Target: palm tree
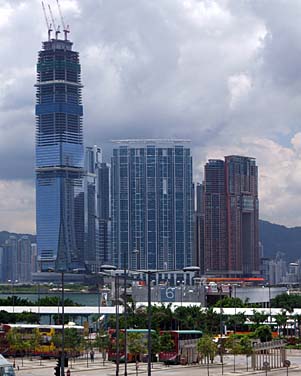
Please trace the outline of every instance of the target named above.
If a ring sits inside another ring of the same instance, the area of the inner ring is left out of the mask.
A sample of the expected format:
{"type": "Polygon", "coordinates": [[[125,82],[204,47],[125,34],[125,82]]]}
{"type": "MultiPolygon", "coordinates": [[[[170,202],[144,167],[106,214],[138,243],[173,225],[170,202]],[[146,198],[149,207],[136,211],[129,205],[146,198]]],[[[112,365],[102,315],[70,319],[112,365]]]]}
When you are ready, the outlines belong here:
{"type": "Polygon", "coordinates": [[[285,332],[287,321],[288,319],[287,314],[285,310],[282,310],[281,313],[275,315],[274,317],[277,324],[278,329],[278,333],[280,333],[280,329],[282,329],[283,334],[285,337],[285,332]]]}
{"type": "Polygon", "coordinates": [[[251,317],[252,320],[255,324],[255,329],[259,326],[263,324],[268,318],[268,315],[259,311],[253,309],[253,315],[251,317]]]}

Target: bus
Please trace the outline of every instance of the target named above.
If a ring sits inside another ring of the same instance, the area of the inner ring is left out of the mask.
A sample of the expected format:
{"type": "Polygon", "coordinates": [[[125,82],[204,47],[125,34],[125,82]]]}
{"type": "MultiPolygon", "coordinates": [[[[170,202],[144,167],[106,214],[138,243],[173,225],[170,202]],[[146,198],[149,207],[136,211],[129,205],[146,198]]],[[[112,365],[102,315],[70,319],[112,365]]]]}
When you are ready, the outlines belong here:
{"type": "MultiPolygon", "coordinates": [[[[28,340],[33,339],[36,334],[37,334],[39,342],[29,351],[31,355],[36,356],[38,355],[49,358],[53,357],[57,357],[60,349],[57,349],[52,339],[54,335],[62,333],[62,325],[50,325],[28,324],[0,324],[0,352],[5,355],[9,355],[20,356],[25,355],[18,351],[12,349],[10,345],[7,337],[10,330],[15,329],[17,333],[21,335],[22,340],[28,340]]],[[[76,325],[74,323],[70,323],[63,326],[66,329],[75,329],[80,335],[84,335],[84,327],[76,325]]]]}
{"type": "Polygon", "coordinates": [[[203,336],[203,332],[199,330],[174,330],[170,331],[160,331],[160,335],[166,333],[170,334],[173,343],[173,347],[168,351],[164,351],[159,353],[159,360],[167,364],[189,364],[196,363],[198,355],[197,346],[198,340],[203,336]]]}

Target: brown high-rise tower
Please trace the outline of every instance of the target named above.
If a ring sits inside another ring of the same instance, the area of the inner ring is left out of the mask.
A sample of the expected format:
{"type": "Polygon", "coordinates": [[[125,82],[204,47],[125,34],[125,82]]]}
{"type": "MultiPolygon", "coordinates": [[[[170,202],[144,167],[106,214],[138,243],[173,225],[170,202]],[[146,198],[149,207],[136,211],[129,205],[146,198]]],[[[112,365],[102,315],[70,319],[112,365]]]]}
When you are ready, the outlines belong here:
{"type": "Polygon", "coordinates": [[[259,220],[258,209],[258,172],[255,159],[241,156],[226,156],[225,161],[219,160],[209,160],[205,167],[204,196],[204,228],[205,234],[204,257],[204,264],[205,274],[220,276],[250,276],[259,274],[259,247],[258,224],[259,220]]]}

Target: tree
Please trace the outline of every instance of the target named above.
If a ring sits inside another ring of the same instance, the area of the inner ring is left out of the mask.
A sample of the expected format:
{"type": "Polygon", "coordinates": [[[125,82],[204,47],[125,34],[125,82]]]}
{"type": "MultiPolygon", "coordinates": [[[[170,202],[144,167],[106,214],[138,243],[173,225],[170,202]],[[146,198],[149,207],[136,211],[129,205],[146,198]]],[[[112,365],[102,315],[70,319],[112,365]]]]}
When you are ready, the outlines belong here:
{"type": "Polygon", "coordinates": [[[293,312],[294,308],[301,308],[301,296],[297,295],[290,295],[286,293],[284,293],[279,295],[272,299],[271,300],[271,307],[278,308],[282,308],[289,312],[293,312]]]}
{"type": "Polygon", "coordinates": [[[107,351],[110,345],[110,340],[108,334],[103,331],[101,331],[101,332],[97,334],[94,344],[98,347],[100,352],[102,353],[103,365],[105,364],[106,356],[107,351]]]}
{"type": "Polygon", "coordinates": [[[252,342],[249,335],[244,335],[240,338],[239,345],[240,343],[241,353],[246,355],[246,360],[247,370],[248,372],[248,357],[253,353],[253,349],[252,342]]]}
{"type": "Polygon", "coordinates": [[[203,320],[201,328],[203,330],[207,333],[219,333],[220,331],[220,321],[221,317],[220,317],[219,313],[214,312],[212,307],[211,307],[204,311],[203,320]]]}
{"type": "Polygon", "coordinates": [[[254,333],[254,337],[257,338],[259,338],[261,342],[267,342],[272,340],[272,332],[270,326],[266,325],[261,325],[257,327],[254,333]]]}
{"type": "Polygon", "coordinates": [[[145,353],[147,350],[144,339],[144,335],[141,333],[129,333],[128,336],[128,346],[129,352],[133,354],[136,362],[137,361],[138,361],[141,353],[142,354],[145,353]]]}
{"type": "Polygon", "coordinates": [[[235,329],[237,326],[244,325],[244,324],[246,321],[246,317],[244,312],[240,312],[242,313],[237,313],[234,315],[228,316],[227,321],[228,325],[233,329],[235,329]]]}
{"type": "MultiPolygon", "coordinates": [[[[74,328],[66,328],[64,331],[65,336],[64,347],[65,352],[70,356],[74,357],[78,355],[84,346],[83,341],[84,339],[82,335],[74,328]]],[[[52,338],[52,340],[56,348],[61,350],[62,344],[62,332],[58,333],[56,333],[52,338]]]]}
{"type": "Polygon", "coordinates": [[[213,363],[213,361],[218,349],[217,344],[213,341],[213,337],[211,337],[211,336],[207,334],[202,337],[201,337],[197,343],[197,348],[198,352],[202,357],[206,359],[208,364],[209,364],[209,362],[213,363]]]}
{"type": "Polygon", "coordinates": [[[0,306],[29,306],[33,305],[33,303],[27,299],[21,298],[15,295],[13,295],[6,298],[0,298],[0,306]]]}
{"type": "Polygon", "coordinates": [[[285,330],[287,322],[288,319],[287,314],[285,310],[282,310],[281,313],[275,315],[274,317],[278,327],[279,334],[281,329],[283,330],[283,334],[285,335],[285,330]]]}
{"type": "Polygon", "coordinates": [[[33,332],[29,341],[30,349],[31,354],[35,353],[35,352],[41,341],[41,335],[39,329],[36,328],[33,332]]]}
{"type": "Polygon", "coordinates": [[[38,314],[30,312],[24,312],[20,313],[17,313],[16,316],[16,321],[19,322],[27,323],[32,324],[38,324],[40,320],[40,318],[38,314]]]}
{"type": "Polygon", "coordinates": [[[159,343],[160,351],[165,352],[171,351],[174,347],[175,345],[173,340],[171,334],[166,332],[167,333],[161,333],[161,335],[159,337],[159,343]]]}
{"type": "Polygon", "coordinates": [[[268,315],[257,310],[253,309],[253,314],[251,318],[254,323],[255,323],[255,328],[256,328],[262,324],[268,319],[268,315]]]}
{"type": "Polygon", "coordinates": [[[153,306],[152,309],[152,328],[156,330],[158,329],[163,330],[171,330],[173,325],[173,314],[171,308],[171,303],[166,306],[162,304],[161,306],[153,306]]]}
{"type": "Polygon", "coordinates": [[[225,347],[230,350],[231,353],[235,355],[243,353],[242,352],[242,347],[240,341],[241,336],[240,335],[232,334],[227,338],[226,342],[225,347]]]}
{"type": "Polygon", "coordinates": [[[245,305],[243,301],[240,298],[236,297],[237,298],[233,297],[226,296],[216,302],[214,306],[217,307],[230,308],[234,307],[238,308],[241,307],[241,308],[245,307],[245,305]]]}
{"type": "MultiPolygon", "coordinates": [[[[57,296],[47,296],[40,298],[37,302],[36,300],[35,305],[40,306],[56,306],[61,305],[61,298],[57,296]]],[[[67,306],[82,306],[81,304],[77,303],[72,300],[68,298],[65,298],[64,301],[64,305],[67,306]]],[[[33,303],[30,304],[33,305],[33,303]]]]}
{"type": "Polygon", "coordinates": [[[8,333],[7,335],[7,339],[11,349],[12,349],[14,353],[15,358],[17,354],[18,355],[22,357],[22,364],[23,366],[23,361],[24,355],[30,347],[30,344],[28,339],[26,338],[22,338],[22,333],[16,328],[11,328],[8,333]]]}

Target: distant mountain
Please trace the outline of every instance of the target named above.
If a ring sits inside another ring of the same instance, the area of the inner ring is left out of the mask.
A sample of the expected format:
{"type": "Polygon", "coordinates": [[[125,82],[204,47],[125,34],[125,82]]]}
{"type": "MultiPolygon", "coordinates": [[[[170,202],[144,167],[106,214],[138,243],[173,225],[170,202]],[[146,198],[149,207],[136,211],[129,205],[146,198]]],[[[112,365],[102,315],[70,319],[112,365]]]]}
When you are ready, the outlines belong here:
{"type": "Polygon", "coordinates": [[[15,237],[19,238],[23,236],[29,236],[30,240],[34,243],[36,241],[36,237],[34,235],[30,234],[25,234],[11,233],[7,231],[0,231],[0,246],[5,243],[5,239],[6,240],[12,235],[17,236],[15,237]]]}
{"type": "Polygon", "coordinates": [[[290,262],[295,261],[301,257],[301,227],[295,227],[289,228],[282,225],[274,224],[264,220],[260,220],[260,239],[263,246],[264,247],[263,252],[265,257],[274,258],[277,252],[282,252],[285,254],[284,258],[290,262]]]}

